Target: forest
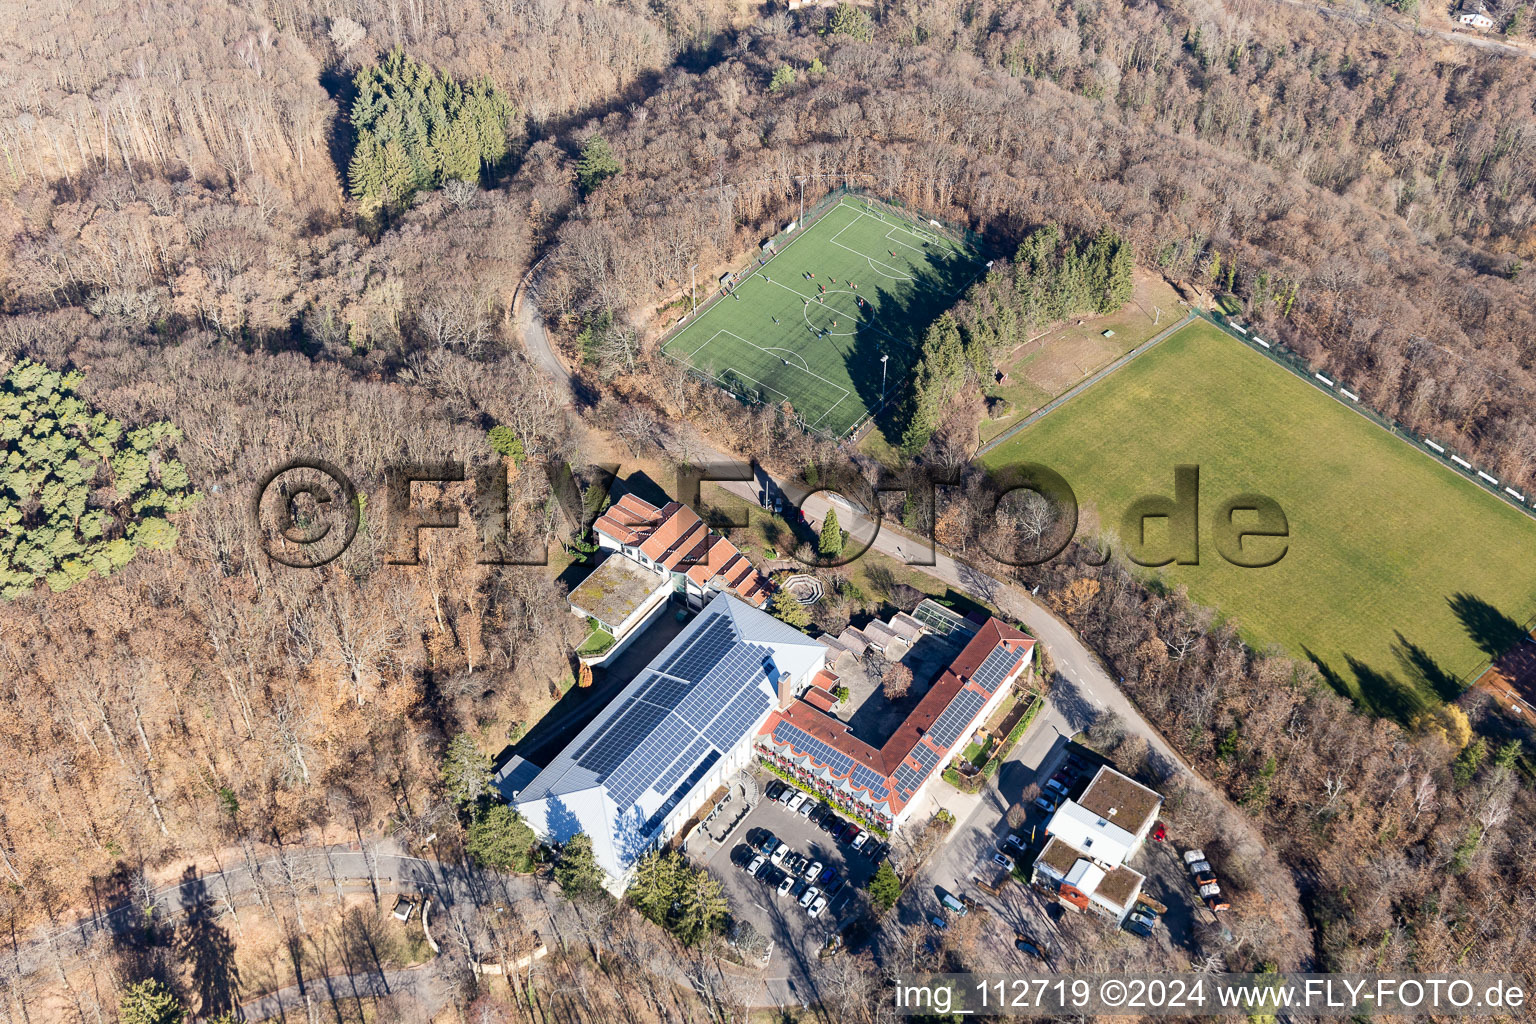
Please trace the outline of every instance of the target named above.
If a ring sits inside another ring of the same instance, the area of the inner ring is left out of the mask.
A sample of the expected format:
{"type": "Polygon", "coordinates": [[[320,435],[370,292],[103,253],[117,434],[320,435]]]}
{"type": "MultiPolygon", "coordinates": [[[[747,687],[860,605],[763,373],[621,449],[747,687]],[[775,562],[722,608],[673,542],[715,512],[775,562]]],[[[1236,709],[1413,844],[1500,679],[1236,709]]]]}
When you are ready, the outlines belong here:
{"type": "MultiPolygon", "coordinates": [[[[1235,295],[1253,321],[1325,370],[1361,384],[1362,399],[1531,492],[1536,483],[1536,79],[1527,60],[1364,24],[1346,33],[1307,10],[1261,0],[882,2],[865,9],[760,10],[742,3],[223,0],[119,6],[48,1],[1,25],[0,366],[46,366],[90,414],[148,442],[142,486],[41,491],[21,522],[102,513],[61,536],[58,561],[28,556],[27,585],[0,604],[0,953],[8,1019],[101,1020],[127,984],[175,972],[169,946],[147,958],[108,947],[34,1016],[14,951],[25,936],[185,867],[380,834],[440,835],[451,858],[470,840],[441,777],[443,751],[460,735],[493,756],[557,699],[580,633],[555,570],[478,564],[473,545],[432,541],[409,571],[390,564],[376,530],[323,570],[291,571],[266,559],[246,507],[255,482],[292,457],[326,457],[378,496],[386,464],[456,460],[508,473],[514,530],[560,545],[571,538],[539,466],[586,463],[606,444],[691,462],[707,444],[793,471],[827,450],[768,408],[745,409],[658,355],[658,312],[738,259],[828,188],[855,184],[972,231],[1010,257],[1049,224],[1074,240],[1115,236],[1146,268],[1235,295]],[[440,89],[441,149],[369,162],[366,89],[393,60],[412,63],[440,89]],[[540,259],[539,308],[577,367],[576,410],[522,350],[516,317],[520,281],[540,259]]],[[[1154,593],[1075,546],[1045,582],[1054,607],[1120,671],[1139,708],[1252,819],[1298,880],[1317,963],[1339,969],[1515,965],[1536,939],[1522,910],[1536,889],[1530,776],[1475,696],[1415,731],[1357,714],[1305,665],[1251,649],[1179,595],[1154,593]]],[[[607,916],[583,977],[609,1013],[654,961],[677,954],[646,922],[607,916]]],[[[981,400],[974,363],[929,406],[931,436],[911,440],[919,459],[959,466],[974,452],[981,400]]],[[[725,1019],[684,956],[676,988],[650,992],[636,1017],[725,1019]]],[[[845,974],[828,1019],[874,1020],[873,968],[844,957],[824,969],[845,974]]],[[[981,528],[960,503],[940,539],[972,552],[981,528]]],[[[102,436],[101,465],[64,470],[103,484],[116,454],[102,436]]],[[[1015,309],[1027,327],[1062,311],[1038,302],[1015,309]]],[[[985,965],[956,938],[944,964],[985,965]]],[[[5,507],[7,559],[23,532],[5,507]]],[[[957,320],[996,311],[980,293],[957,320]]]]}

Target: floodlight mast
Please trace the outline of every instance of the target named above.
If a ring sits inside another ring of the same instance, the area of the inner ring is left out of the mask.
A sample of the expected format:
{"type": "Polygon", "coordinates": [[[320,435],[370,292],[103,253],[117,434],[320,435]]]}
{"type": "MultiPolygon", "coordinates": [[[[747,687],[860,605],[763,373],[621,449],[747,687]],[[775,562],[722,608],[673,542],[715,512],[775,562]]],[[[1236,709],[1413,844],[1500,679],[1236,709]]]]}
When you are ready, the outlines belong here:
{"type": "Polygon", "coordinates": [[[886,384],[888,369],[888,365],[889,353],[881,356],[882,368],[882,390],[881,399],[883,405],[886,395],[886,384]]]}
{"type": "Polygon", "coordinates": [[[804,199],[803,195],[804,177],[797,178],[800,192],[800,214],[797,223],[797,227],[803,228],[804,210],[804,199]]]}
{"type": "Polygon", "coordinates": [[[695,263],[690,266],[691,300],[691,306],[690,313],[696,310],[697,303],[696,300],[696,281],[695,272],[699,264],[695,263]]]}

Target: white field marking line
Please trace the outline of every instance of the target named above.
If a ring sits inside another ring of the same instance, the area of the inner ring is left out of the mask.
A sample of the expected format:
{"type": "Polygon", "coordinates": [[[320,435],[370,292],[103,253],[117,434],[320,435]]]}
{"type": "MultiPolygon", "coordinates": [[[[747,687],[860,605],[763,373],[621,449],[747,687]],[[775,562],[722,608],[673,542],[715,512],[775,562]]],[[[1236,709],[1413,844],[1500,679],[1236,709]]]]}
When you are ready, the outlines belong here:
{"type": "Polygon", "coordinates": [[[848,396],[847,393],[835,403],[825,412],[817,420],[811,427],[813,431],[819,429],[821,422],[827,418],[848,396]]]}
{"type": "Polygon", "coordinates": [[[725,373],[731,373],[751,383],[764,390],[778,394],[781,401],[790,401],[789,397],[782,393],[732,366],[727,366],[722,371],[715,374],[715,378],[720,385],[728,388],[723,378],[725,373]]]}
{"type": "Polygon", "coordinates": [[[694,349],[688,352],[685,358],[688,363],[693,364],[693,356],[716,339],[721,333],[727,333],[723,329],[718,331],[712,335],[694,349]]]}
{"type": "MultiPolygon", "coordinates": [[[[798,367],[791,367],[799,370],[822,381],[831,387],[836,389],[841,392],[845,398],[850,393],[847,389],[807,368],[803,369],[798,367]]],[[[734,338],[746,345],[767,353],[769,350],[757,345],[756,344],[729,331],[722,331],[721,333],[729,334],[734,338]]],[[[740,374],[740,370],[735,370],[733,366],[733,372],[740,374]]],[[[783,357],[774,356],[774,358],[781,358],[781,362],[783,357]]],[[[740,375],[746,376],[744,373],[740,375]]],[[[765,384],[761,386],[767,387],[765,384]]],[[[783,396],[787,399],[787,396],[783,396]]]]}
{"type": "Polygon", "coordinates": [[[944,249],[949,256],[959,256],[971,263],[978,266],[983,265],[983,261],[975,259],[964,252],[956,243],[938,236],[929,236],[902,221],[891,222],[886,220],[882,217],[876,218],[871,214],[852,206],[856,213],[879,220],[883,224],[891,225],[890,231],[902,230],[920,240],[933,243],[944,249]]]}
{"type": "Polygon", "coordinates": [[[830,239],[830,243],[866,259],[872,271],[887,279],[908,281],[915,284],[917,279],[909,274],[898,271],[894,273],[888,273],[882,268],[895,269],[892,265],[878,261],[861,250],[842,243],[839,239],[841,234],[857,222],[850,222],[841,229],[830,239]]]}
{"type": "Polygon", "coordinates": [[[770,347],[762,350],[769,352],[784,353],[798,361],[798,365],[800,369],[810,372],[810,368],[801,355],[791,349],[779,347],[770,347]]]}
{"type": "MultiPolygon", "coordinates": [[[[829,308],[841,315],[846,315],[870,328],[896,344],[909,351],[915,351],[911,345],[887,332],[874,321],[856,313],[848,313],[837,307],[829,307],[823,302],[818,305],[829,308]]],[[[802,314],[806,319],[806,323],[810,325],[806,311],[809,307],[808,300],[815,297],[815,294],[802,293],[791,287],[777,282],[769,282],[774,285],[790,292],[806,301],[806,306],[802,309],[802,314]]],[[[872,305],[866,304],[873,311],[872,305]]],[[[838,336],[852,336],[839,334],[838,336]]]]}
{"type": "MultiPolygon", "coordinates": [[[[964,294],[971,284],[981,277],[989,265],[983,261],[972,257],[954,243],[940,239],[941,244],[947,247],[947,255],[961,257],[973,266],[979,268],[977,273],[970,279],[965,282],[948,297],[952,299],[964,294]]],[[[872,215],[853,207],[856,213],[878,220],[883,224],[887,223],[883,216],[877,218],[872,215]]],[[[905,225],[897,224],[917,237],[923,237],[905,225]]]]}

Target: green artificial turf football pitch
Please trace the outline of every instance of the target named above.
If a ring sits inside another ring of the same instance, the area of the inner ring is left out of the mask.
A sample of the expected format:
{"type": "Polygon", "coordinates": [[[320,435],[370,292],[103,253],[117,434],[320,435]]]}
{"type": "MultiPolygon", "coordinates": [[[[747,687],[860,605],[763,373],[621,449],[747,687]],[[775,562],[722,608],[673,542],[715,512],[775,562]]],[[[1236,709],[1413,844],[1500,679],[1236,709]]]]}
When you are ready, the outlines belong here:
{"type": "Polygon", "coordinates": [[[887,398],[903,394],[925,330],[986,267],[978,254],[904,218],[887,206],[860,198],[844,197],[812,224],[795,232],[765,264],[754,263],[728,291],[667,342],[663,352],[745,399],[779,405],[788,401],[809,430],[838,438],[883,407],[887,398]]]}
{"type": "Polygon", "coordinates": [[[1536,525],[1530,518],[1202,320],[1190,325],[990,452],[984,459],[992,467],[1027,461],[1050,466],[1069,480],[1082,506],[1093,504],[1104,527],[1118,531],[1130,503],[1142,495],[1173,495],[1176,464],[1199,465],[1200,564],[1157,569],[1169,586],[1187,585],[1191,598],[1237,620],[1251,645],[1275,644],[1320,664],[1336,686],[1372,710],[1402,719],[1453,695],[1501,640],[1536,610],[1536,525]],[[1212,520],[1221,501],[1243,492],[1258,492],[1277,500],[1289,520],[1288,550],[1269,568],[1241,568],[1225,562],[1213,541],[1212,520]]]}

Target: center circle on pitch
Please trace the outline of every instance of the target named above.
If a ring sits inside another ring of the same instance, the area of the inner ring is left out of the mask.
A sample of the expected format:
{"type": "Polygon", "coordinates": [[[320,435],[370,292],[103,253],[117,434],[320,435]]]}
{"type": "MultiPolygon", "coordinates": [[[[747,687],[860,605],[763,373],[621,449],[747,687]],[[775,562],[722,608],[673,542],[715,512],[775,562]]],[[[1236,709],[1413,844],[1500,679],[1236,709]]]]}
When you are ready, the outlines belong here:
{"type": "Polygon", "coordinates": [[[856,293],[846,289],[837,289],[820,294],[823,301],[818,302],[813,295],[803,311],[804,319],[812,328],[832,336],[850,336],[856,333],[856,326],[863,314],[858,306],[856,293]],[[838,322],[836,328],[832,326],[834,320],[838,322]],[[853,307],[853,311],[848,311],[847,306],[853,307]],[[834,301],[833,296],[839,297],[834,301]]]}

